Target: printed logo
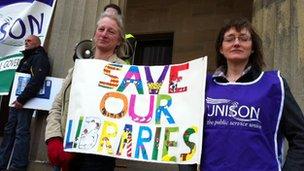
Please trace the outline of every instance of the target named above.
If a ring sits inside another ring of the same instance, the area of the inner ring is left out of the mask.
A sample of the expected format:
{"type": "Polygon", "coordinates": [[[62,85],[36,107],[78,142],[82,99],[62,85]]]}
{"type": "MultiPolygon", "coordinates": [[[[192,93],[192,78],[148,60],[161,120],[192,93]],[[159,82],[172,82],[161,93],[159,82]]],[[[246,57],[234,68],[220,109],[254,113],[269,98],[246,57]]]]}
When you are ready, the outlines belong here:
{"type": "MultiPolygon", "coordinates": [[[[36,96],[37,98],[50,99],[51,88],[52,86],[52,81],[50,80],[45,80],[44,83],[37,96],[36,96]]],[[[18,81],[17,85],[16,94],[17,96],[21,94],[24,90],[30,79],[30,77],[24,77],[20,76],[19,78],[18,76],[18,81]]]]}
{"type": "Polygon", "coordinates": [[[29,14],[29,15],[14,19],[14,17],[12,16],[5,15],[0,13],[0,43],[3,44],[11,46],[23,46],[24,44],[24,40],[26,36],[32,34],[37,34],[41,36],[39,37],[43,37],[40,34],[42,33],[44,18],[44,13],[36,14],[29,14]]]}
{"type": "Polygon", "coordinates": [[[215,99],[207,97],[206,101],[207,103],[207,113],[208,117],[212,117],[221,116],[222,118],[227,117],[233,118],[234,119],[238,121],[247,122],[260,122],[259,117],[260,112],[260,108],[257,108],[253,106],[240,105],[240,103],[239,102],[227,99],[215,99]]]}

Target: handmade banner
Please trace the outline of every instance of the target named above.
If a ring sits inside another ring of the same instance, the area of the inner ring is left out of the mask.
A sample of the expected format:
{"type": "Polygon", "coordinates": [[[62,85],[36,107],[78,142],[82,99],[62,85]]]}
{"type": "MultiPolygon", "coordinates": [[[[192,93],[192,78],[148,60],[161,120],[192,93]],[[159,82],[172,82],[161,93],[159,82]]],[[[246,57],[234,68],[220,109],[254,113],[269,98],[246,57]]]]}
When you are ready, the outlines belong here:
{"type": "MultiPolygon", "coordinates": [[[[60,90],[61,87],[64,79],[52,77],[46,77],[44,84],[36,97],[28,101],[23,107],[23,108],[34,109],[43,110],[47,110],[47,111],[51,109],[53,101],[54,101],[55,97],[60,90]]],[[[13,106],[12,104],[22,92],[31,78],[30,74],[20,73],[16,72],[12,89],[10,99],[9,106],[13,106]]]]}
{"type": "Polygon", "coordinates": [[[207,57],[203,57],[186,63],[161,66],[142,66],[113,64],[102,60],[91,59],[85,60],[76,60],[71,88],[70,99],[64,145],[65,151],[110,156],[118,158],[163,163],[186,164],[199,163],[201,155],[205,90],[205,83],[207,63],[207,57]]]}
{"type": "Polygon", "coordinates": [[[8,0],[4,1],[0,1],[0,95],[7,95],[11,86],[14,77],[14,73],[20,61],[23,56],[20,51],[24,50],[24,41],[27,36],[33,34],[38,36],[41,40],[42,45],[43,45],[54,8],[56,0],[8,0]]]}

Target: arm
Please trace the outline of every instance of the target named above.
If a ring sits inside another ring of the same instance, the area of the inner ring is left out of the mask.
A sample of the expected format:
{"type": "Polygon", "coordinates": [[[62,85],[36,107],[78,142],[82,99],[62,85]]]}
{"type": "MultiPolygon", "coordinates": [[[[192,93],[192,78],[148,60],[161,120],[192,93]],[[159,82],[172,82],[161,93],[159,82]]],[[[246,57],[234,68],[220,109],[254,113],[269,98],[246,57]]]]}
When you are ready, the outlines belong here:
{"type": "Polygon", "coordinates": [[[51,138],[55,137],[59,137],[63,138],[63,135],[61,129],[61,118],[62,104],[63,88],[64,88],[63,85],[60,91],[55,98],[54,102],[53,102],[51,110],[50,109],[49,114],[46,119],[46,123],[45,137],[45,141],[49,140],[51,138]]]}
{"type": "Polygon", "coordinates": [[[70,86],[71,82],[72,69],[70,69],[68,74],[63,83],[62,87],[60,91],[57,95],[53,103],[52,107],[46,120],[47,122],[45,133],[45,140],[47,144],[48,153],[48,157],[50,161],[51,165],[58,167],[67,168],[63,170],[68,170],[69,163],[72,159],[73,158],[73,154],[66,152],[64,152],[63,145],[64,129],[62,123],[66,122],[64,117],[65,113],[64,108],[65,93],[69,93],[70,92],[66,92],[67,88],[70,86]]]}
{"type": "Polygon", "coordinates": [[[284,171],[293,170],[293,171],[302,170],[304,167],[304,118],[303,114],[301,110],[290,91],[289,87],[284,79],[285,94],[285,98],[283,111],[281,123],[280,128],[288,141],[289,145],[289,148],[287,154],[285,163],[283,169],[284,171]]]}
{"type": "Polygon", "coordinates": [[[63,83],[60,91],[57,95],[52,105],[52,107],[46,120],[47,121],[45,133],[45,141],[49,140],[50,138],[57,137],[63,138],[64,134],[62,128],[62,122],[63,117],[62,116],[64,111],[62,111],[63,109],[64,102],[63,102],[65,94],[65,92],[68,86],[70,86],[71,82],[72,72],[74,70],[70,69],[68,74],[63,83]]]}
{"type": "Polygon", "coordinates": [[[37,95],[41,88],[44,83],[45,78],[49,73],[50,67],[49,63],[48,58],[45,52],[41,51],[38,51],[39,54],[34,54],[32,62],[31,71],[31,77],[28,83],[23,91],[17,98],[17,102],[21,103],[23,105],[29,100],[37,95]]]}

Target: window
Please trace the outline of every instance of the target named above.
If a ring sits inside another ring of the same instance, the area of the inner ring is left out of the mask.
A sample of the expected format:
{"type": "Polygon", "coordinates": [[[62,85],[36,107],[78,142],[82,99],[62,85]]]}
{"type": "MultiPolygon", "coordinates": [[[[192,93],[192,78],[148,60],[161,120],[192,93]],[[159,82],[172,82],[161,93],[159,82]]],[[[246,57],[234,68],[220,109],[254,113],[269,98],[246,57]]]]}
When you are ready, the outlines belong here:
{"type": "Polygon", "coordinates": [[[138,65],[162,65],[171,64],[172,60],[173,39],[174,35],[173,33],[162,33],[160,34],[151,34],[139,35],[135,35],[136,41],[136,50],[134,56],[133,64],[138,65]]]}

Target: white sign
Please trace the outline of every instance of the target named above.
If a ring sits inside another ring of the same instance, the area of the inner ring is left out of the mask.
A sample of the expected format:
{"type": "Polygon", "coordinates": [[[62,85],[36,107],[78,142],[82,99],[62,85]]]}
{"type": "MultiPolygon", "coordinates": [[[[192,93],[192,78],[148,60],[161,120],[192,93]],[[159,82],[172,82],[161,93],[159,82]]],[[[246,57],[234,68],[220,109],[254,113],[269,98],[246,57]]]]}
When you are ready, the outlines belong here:
{"type": "Polygon", "coordinates": [[[39,37],[43,47],[47,33],[56,1],[57,0],[1,0],[0,3],[0,95],[6,95],[8,94],[14,77],[14,73],[23,55],[20,51],[24,50],[24,42],[26,38],[30,35],[35,35],[39,37]]]}
{"type": "Polygon", "coordinates": [[[202,143],[203,122],[204,112],[205,85],[207,62],[207,57],[203,57],[186,63],[160,66],[141,66],[112,64],[102,60],[91,59],[85,60],[77,60],[75,64],[70,96],[70,100],[64,144],[65,151],[71,152],[88,153],[126,159],[160,163],[183,164],[187,164],[200,163],[202,143]]]}
{"type": "MultiPolygon", "coordinates": [[[[24,108],[32,109],[45,110],[50,110],[55,97],[60,90],[64,79],[51,77],[46,77],[44,84],[40,91],[36,97],[28,101],[23,107],[24,108]]],[[[9,105],[13,107],[12,103],[17,99],[17,96],[21,94],[31,77],[30,74],[20,73],[16,72],[12,89],[9,105]]]]}

